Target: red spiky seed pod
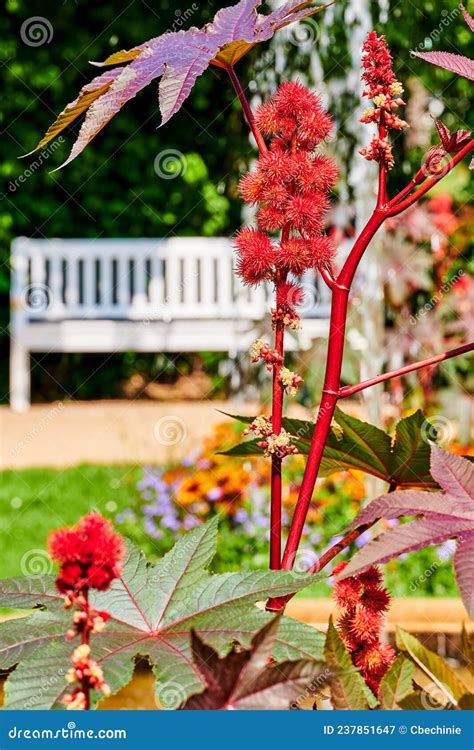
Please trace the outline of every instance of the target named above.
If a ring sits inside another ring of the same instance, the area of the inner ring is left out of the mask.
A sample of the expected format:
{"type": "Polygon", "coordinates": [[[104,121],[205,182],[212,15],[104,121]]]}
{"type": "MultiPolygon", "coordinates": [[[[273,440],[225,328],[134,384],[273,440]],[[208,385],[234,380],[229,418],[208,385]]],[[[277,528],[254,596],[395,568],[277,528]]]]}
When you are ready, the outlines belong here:
{"type": "Polygon", "coordinates": [[[287,221],[297,230],[308,235],[314,234],[320,231],[324,225],[324,214],[328,207],[329,203],[328,197],[323,192],[315,192],[302,195],[298,194],[291,196],[288,201],[285,213],[287,221]]]}
{"type": "Polygon", "coordinates": [[[244,281],[248,284],[256,284],[271,277],[274,261],[274,251],[271,239],[264,233],[258,230],[250,228],[244,228],[237,233],[234,242],[238,255],[237,266],[237,271],[244,281]]]}
{"type": "MultiPolygon", "coordinates": [[[[383,623],[382,614],[388,607],[389,599],[388,593],[383,587],[381,570],[373,565],[362,573],[352,577],[336,581],[334,588],[334,595],[338,606],[342,613],[337,622],[337,627],[355,666],[357,667],[368,686],[377,695],[381,679],[395,658],[395,652],[389,645],[381,642],[381,632],[383,623]]],[[[333,573],[337,576],[345,569],[347,563],[341,563],[335,566],[333,573]]]]}
{"type": "Polygon", "coordinates": [[[121,573],[121,565],[125,552],[125,547],[122,537],[115,533],[110,522],[97,513],[92,513],[85,516],[73,528],[65,528],[54,531],[49,535],[48,542],[49,551],[53,560],[60,563],[60,570],[56,583],[58,589],[61,593],[78,592],[91,587],[102,591],[108,589],[113,579],[119,577],[121,573]]]}

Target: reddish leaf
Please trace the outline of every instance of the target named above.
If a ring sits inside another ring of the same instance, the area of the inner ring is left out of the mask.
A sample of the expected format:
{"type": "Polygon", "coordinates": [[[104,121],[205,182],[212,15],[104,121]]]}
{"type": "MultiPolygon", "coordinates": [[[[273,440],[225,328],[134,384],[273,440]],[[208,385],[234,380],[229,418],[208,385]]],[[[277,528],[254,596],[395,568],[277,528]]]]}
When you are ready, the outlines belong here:
{"type": "Polygon", "coordinates": [[[236,4],[218,11],[213,21],[201,29],[193,28],[176,32],[168,32],[159,37],[154,38],[131,50],[123,50],[110,56],[102,63],[92,63],[98,65],[126,64],[105,75],[110,85],[90,102],[84,96],[92,89],[96,92],[104,78],[100,77],[82,89],[78,98],[64,110],[38,145],[37,149],[43,146],[87,109],[87,114],[71,153],[63,166],[73,160],[122,107],[140,91],[154,80],[160,78],[159,101],[163,124],[167,122],[181,107],[199,76],[212,64],[222,67],[234,66],[252,47],[261,42],[270,40],[276,31],[293,22],[322,10],[324,6],[312,7],[311,0],[294,0],[287,2],[278,10],[267,16],[258,13],[257,9],[262,4],[261,0],[241,0],[236,4]]]}
{"type": "Polygon", "coordinates": [[[456,54],[442,51],[428,52],[421,52],[413,51],[414,55],[426,61],[471,80],[474,80],[474,61],[466,57],[456,54]]]}
{"type": "Polygon", "coordinates": [[[460,131],[451,132],[447,126],[439,120],[435,120],[435,123],[442,146],[447,154],[454,154],[459,152],[467,144],[470,139],[471,131],[459,130],[460,131]]]}
{"type": "Polygon", "coordinates": [[[446,453],[432,445],[431,458],[431,473],[442,489],[441,493],[409,491],[395,492],[375,499],[355,519],[353,527],[368,523],[372,523],[381,518],[391,519],[407,516],[423,516],[418,519],[382,534],[359,551],[339,577],[344,578],[354,575],[374,564],[385,562],[401,554],[446,541],[451,538],[457,538],[457,548],[454,561],[457,582],[463,601],[470,616],[474,617],[474,465],[462,457],[446,453]]]}
{"type": "Polygon", "coordinates": [[[470,29],[470,30],[474,32],[474,20],[467,11],[462,3],[461,2],[460,6],[465,20],[470,29]]]}
{"type": "Polygon", "coordinates": [[[307,660],[287,661],[279,664],[272,662],[271,657],[279,625],[278,617],[262,628],[253,638],[249,649],[234,649],[223,658],[210,646],[205,643],[196,633],[192,633],[192,659],[206,688],[201,694],[190,697],[182,708],[186,710],[288,710],[292,702],[304,693],[307,685],[317,676],[325,677],[322,672],[323,666],[307,660]]]}

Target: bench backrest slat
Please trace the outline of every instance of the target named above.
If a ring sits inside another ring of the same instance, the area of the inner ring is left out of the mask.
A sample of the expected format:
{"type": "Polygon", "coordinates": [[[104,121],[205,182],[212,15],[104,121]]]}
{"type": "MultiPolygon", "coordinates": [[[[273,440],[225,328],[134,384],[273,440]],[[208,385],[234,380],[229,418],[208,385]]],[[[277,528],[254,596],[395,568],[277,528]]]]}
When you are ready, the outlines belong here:
{"type": "MultiPolygon", "coordinates": [[[[19,238],[12,243],[12,307],[14,316],[40,320],[81,319],[169,320],[176,319],[237,319],[259,320],[267,313],[273,294],[270,286],[248,288],[234,276],[232,241],[226,238],[190,238],[107,240],[42,240],[19,238]]],[[[313,274],[308,274],[303,285],[310,295],[303,311],[305,317],[327,317],[329,312],[329,296],[325,286],[318,291],[313,274]]]]}

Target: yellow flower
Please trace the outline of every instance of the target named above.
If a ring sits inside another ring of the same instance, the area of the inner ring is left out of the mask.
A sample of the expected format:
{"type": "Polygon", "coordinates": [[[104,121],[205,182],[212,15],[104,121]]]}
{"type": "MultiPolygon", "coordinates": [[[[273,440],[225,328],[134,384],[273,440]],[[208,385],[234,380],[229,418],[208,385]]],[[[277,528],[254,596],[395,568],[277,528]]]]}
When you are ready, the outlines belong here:
{"type": "Polygon", "coordinates": [[[183,480],[178,488],[176,495],[176,502],[182,506],[188,506],[204,499],[212,486],[212,479],[207,471],[201,471],[183,480]]]}

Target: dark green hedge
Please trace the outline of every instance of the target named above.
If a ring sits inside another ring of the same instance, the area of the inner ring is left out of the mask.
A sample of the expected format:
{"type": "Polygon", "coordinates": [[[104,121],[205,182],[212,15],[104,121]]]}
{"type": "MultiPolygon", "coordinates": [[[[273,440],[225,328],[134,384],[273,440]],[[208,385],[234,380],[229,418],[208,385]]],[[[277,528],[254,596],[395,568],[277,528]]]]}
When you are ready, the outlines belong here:
{"type": "MultiPolygon", "coordinates": [[[[94,0],[41,0],[32,4],[26,0],[6,0],[0,19],[0,84],[1,88],[0,199],[0,399],[6,397],[9,266],[9,246],[13,237],[20,235],[43,237],[127,237],[230,233],[240,221],[240,207],[235,188],[238,176],[252,154],[238,108],[224,74],[213,68],[201,79],[180,114],[164,130],[159,130],[157,87],[151,86],[126,107],[126,113],[114,119],[75,163],[60,173],[49,172],[64,159],[72,142],[72,133],[68,133],[61,148],[49,153],[40,169],[37,156],[18,161],[17,157],[32,149],[55,116],[95,72],[87,60],[101,60],[112,51],[129,48],[170,28],[179,28],[180,15],[192,13],[188,23],[200,26],[227,2],[198,2],[180,10],[169,0],[154,2],[98,2],[94,0]],[[187,173],[174,180],[160,180],[153,167],[156,156],[166,148],[178,148],[187,160],[187,173]],[[21,38],[22,23],[34,15],[45,17],[52,26],[53,40],[41,46],[28,46],[21,38]],[[20,184],[15,182],[27,170],[33,173],[20,184]]],[[[409,47],[417,45],[438,26],[442,9],[451,8],[448,3],[426,2],[422,9],[405,0],[397,4],[385,29],[399,64],[402,79],[411,74],[422,74],[431,92],[447,100],[448,122],[463,121],[469,110],[469,84],[408,56],[409,47]]],[[[113,383],[132,365],[130,358],[101,369],[95,380],[98,394],[115,395],[113,383]]],[[[438,48],[468,49],[469,33],[458,16],[442,33],[438,48]]],[[[75,381],[83,381],[94,366],[81,364],[84,358],[76,358],[69,388],[74,391],[75,381]]],[[[54,396],[51,379],[47,384],[40,368],[36,368],[36,386],[49,398],[54,396]]],[[[61,379],[66,378],[71,362],[52,358],[44,367],[62,367],[61,379]]],[[[335,33],[334,48],[339,56],[341,43],[335,33]]]]}

